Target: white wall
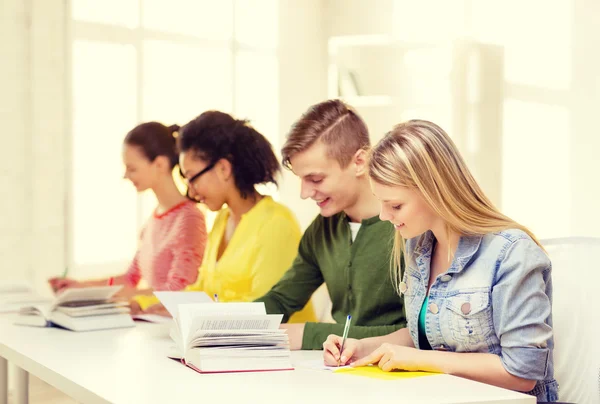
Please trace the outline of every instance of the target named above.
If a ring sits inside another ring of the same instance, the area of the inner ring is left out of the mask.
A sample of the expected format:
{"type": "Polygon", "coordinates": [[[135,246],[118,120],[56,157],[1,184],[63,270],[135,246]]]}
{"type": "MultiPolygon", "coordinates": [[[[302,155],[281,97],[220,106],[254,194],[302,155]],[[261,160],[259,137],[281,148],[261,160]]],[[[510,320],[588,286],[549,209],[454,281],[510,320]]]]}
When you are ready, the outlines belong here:
{"type": "Polygon", "coordinates": [[[597,176],[600,172],[600,160],[597,155],[600,148],[600,129],[598,117],[600,109],[600,41],[600,2],[593,0],[579,0],[574,2],[572,23],[573,35],[573,45],[572,55],[574,68],[573,73],[572,115],[571,126],[572,135],[571,150],[571,189],[573,201],[571,210],[572,226],[572,234],[600,236],[600,215],[598,211],[600,204],[600,180],[597,176]]]}
{"type": "MultiPolygon", "coordinates": [[[[326,50],[322,5],[322,0],[286,0],[280,2],[279,47],[280,109],[279,130],[281,138],[280,144],[283,145],[291,124],[300,117],[310,105],[323,101],[327,97],[326,50]]],[[[283,180],[280,185],[280,199],[295,212],[303,229],[307,227],[319,211],[313,201],[304,201],[300,199],[300,183],[297,177],[284,168],[283,180]]]]}
{"type": "Polygon", "coordinates": [[[3,62],[0,66],[0,86],[3,90],[1,105],[3,127],[2,136],[4,155],[0,162],[0,184],[3,194],[0,202],[1,218],[0,255],[2,259],[0,277],[7,279],[27,279],[39,286],[44,285],[46,277],[61,273],[64,268],[64,256],[65,236],[64,227],[65,181],[64,150],[66,138],[65,113],[66,109],[65,76],[65,35],[64,2],[57,0],[41,2],[29,2],[17,0],[2,1],[0,46],[3,62]]]}
{"type": "Polygon", "coordinates": [[[0,256],[2,260],[0,266],[2,277],[20,279],[29,277],[31,266],[32,222],[31,217],[32,195],[32,184],[29,167],[31,163],[31,127],[30,122],[31,112],[30,47],[30,32],[28,28],[31,17],[30,11],[27,6],[30,3],[18,0],[5,0],[0,3],[0,52],[2,59],[0,66],[0,85],[3,95],[0,99],[0,110],[2,126],[2,157],[0,161],[0,186],[2,190],[0,201],[0,230],[0,256]]]}
{"type": "MultiPolygon", "coordinates": [[[[504,75],[499,87],[492,85],[494,107],[484,100],[476,108],[476,123],[469,126],[452,124],[447,130],[456,141],[472,170],[492,200],[506,213],[534,230],[540,238],[575,235],[600,236],[600,215],[595,212],[600,203],[600,181],[595,177],[600,171],[600,162],[596,157],[600,139],[596,116],[600,110],[600,52],[600,3],[593,0],[528,1],[464,0],[376,0],[372,2],[336,0],[326,0],[324,20],[327,35],[386,34],[394,35],[400,40],[444,44],[456,40],[466,40],[496,47],[500,53],[488,53],[492,76],[504,75]],[[493,58],[503,61],[494,67],[493,58]]],[[[453,99],[453,107],[462,117],[470,107],[466,91],[462,98],[453,99]]],[[[377,122],[365,115],[368,125],[378,129],[382,121],[402,121],[400,114],[393,116],[377,117],[377,122]]],[[[414,92],[425,90],[415,85],[414,92]]],[[[390,76],[386,79],[393,83],[395,78],[390,76]]],[[[374,59],[373,64],[385,62],[374,59]]]]}
{"type": "MultiPolygon", "coordinates": [[[[494,139],[491,144],[506,144],[507,138],[534,145],[512,155],[503,149],[503,160],[495,164],[500,173],[505,172],[508,162],[524,172],[520,186],[525,186],[525,193],[520,194],[514,180],[491,176],[488,166],[484,189],[501,189],[495,198],[507,212],[534,229],[545,228],[540,236],[553,235],[553,223],[567,223],[567,227],[555,226],[562,234],[600,236],[600,216],[595,212],[600,203],[600,181],[595,177],[600,170],[600,162],[596,157],[600,139],[596,116],[600,110],[600,54],[594,50],[600,49],[600,4],[594,0],[575,0],[544,4],[564,29],[567,53],[558,53],[555,43],[544,43],[545,38],[555,38],[554,26],[525,16],[518,27],[536,24],[536,39],[543,52],[520,53],[514,42],[502,40],[507,25],[494,26],[497,13],[520,7],[517,1],[505,3],[489,1],[477,2],[479,19],[468,23],[467,33],[474,39],[489,40],[503,48],[508,76],[502,90],[506,100],[551,106],[546,120],[525,115],[522,120],[506,122],[506,109],[502,139],[494,139]],[[539,66],[540,76],[552,84],[551,67],[567,58],[569,73],[560,89],[514,82],[513,77],[520,74],[522,66],[539,66]],[[566,115],[564,134],[553,125],[552,110],[566,115]],[[564,143],[563,155],[556,156],[552,149],[556,142],[564,143]],[[527,218],[535,207],[535,221],[527,218]]],[[[41,285],[47,276],[62,273],[65,265],[65,199],[69,125],[67,40],[68,36],[64,2],[60,0],[34,1],[2,0],[0,12],[0,84],[3,94],[0,104],[3,152],[0,161],[0,186],[2,190],[0,228],[0,278],[27,278],[41,285]]],[[[280,81],[279,129],[282,144],[291,123],[310,105],[327,97],[326,71],[327,67],[326,40],[330,35],[392,32],[393,0],[379,0],[376,7],[370,2],[355,0],[281,0],[279,9],[280,81]]],[[[280,188],[282,200],[295,211],[303,227],[307,226],[317,213],[314,203],[299,200],[299,180],[287,172],[280,188]]],[[[422,11],[414,11],[406,17],[416,21],[428,21],[422,11]]],[[[451,32],[460,31],[455,25],[451,32]]],[[[481,160],[474,165],[487,163],[481,160]]]]}
{"type": "MultiPolygon", "coordinates": [[[[0,50],[3,61],[0,65],[0,86],[3,92],[0,111],[3,124],[2,136],[4,153],[0,162],[0,186],[2,190],[0,227],[2,231],[0,238],[0,279],[27,279],[44,288],[47,277],[62,274],[66,264],[66,200],[70,137],[69,73],[70,63],[67,48],[70,44],[67,2],[60,0],[39,1],[3,0],[0,4],[0,50]]],[[[326,86],[325,46],[322,35],[322,0],[283,0],[279,4],[280,82],[279,132],[283,143],[289,126],[308,106],[325,98],[326,86]]],[[[290,173],[286,173],[281,185],[281,199],[295,211],[303,227],[307,226],[317,213],[311,202],[300,201],[298,181],[290,173]]]]}
{"type": "Polygon", "coordinates": [[[68,42],[66,2],[58,0],[27,2],[33,4],[30,43],[31,55],[30,76],[32,87],[31,114],[32,161],[28,165],[32,178],[32,208],[31,212],[32,228],[31,264],[34,284],[38,286],[44,285],[49,277],[62,274],[66,265],[66,224],[67,185],[68,153],[70,120],[69,103],[68,63],[67,50],[68,42]]]}
{"type": "Polygon", "coordinates": [[[393,10],[393,0],[375,0],[371,1],[357,0],[325,0],[323,18],[326,37],[346,35],[379,34],[386,34],[392,32],[392,28],[391,10],[393,10]]]}

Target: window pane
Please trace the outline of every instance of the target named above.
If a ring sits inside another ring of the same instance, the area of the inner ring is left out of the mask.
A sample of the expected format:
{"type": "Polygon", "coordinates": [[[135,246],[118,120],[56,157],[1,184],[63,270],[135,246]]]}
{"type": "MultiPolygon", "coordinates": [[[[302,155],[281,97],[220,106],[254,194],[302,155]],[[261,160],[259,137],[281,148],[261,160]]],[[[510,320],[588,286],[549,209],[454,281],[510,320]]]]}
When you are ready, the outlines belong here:
{"type": "Polygon", "coordinates": [[[147,0],[143,0],[143,27],[150,29],[173,33],[183,34],[210,39],[232,39],[233,13],[232,0],[147,0]]]}
{"type": "Polygon", "coordinates": [[[73,20],[121,26],[132,28],[138,27],[139,21],[139,0],[71,0],[72,7],[71,11],[73,20]]]}
{"type": "MultiPolygon", "coordinates": [[[[433,122],[439,126],[452,137],[454,136],[451,129],[452,127],[452,112],[448,103],[448,105],[425,107],[421,108],[409,109],[404,110],[400,115],[400,119],[398,123],[414,119],[425,120],[433,122]]],[[[392,130],[391,126],[388,130],[392,130]]]]}
{"type": "Polygon", "coordinates": [[[531,86],[552,89],[569,89],[571,84],[572,39],[573,2],[569,0],[561,0],[550,2],[539,0],[522,1],[518,0],[507,0],[500,2],[493,0],[479,0],[472,3],[472,21],[474,38],[479,41],[503,45],[505,52],[505,69],[506,81],[531,86]],[[532,18],[534,18],[535,29],[532,29],[532,18]],[[506,21],[510,21],[510,27],[507,27],[506,21]],[[538,17],[543,9],[543,17],[538,17]]]}
{"type": "Polygon", "coordinates": [[[237,0],[235,4],[235,33],[236,39],[239,43],[254,47],[269,49],[274,49],[277,47],[278,27],[278,5],[277,0],[237,0]]]}
{"type": "Polygon", "coordinates": [[[570,191],[571,183],[569,154],[570,144],[570,115],[568,110],[562,107],[511,100],[504,102],[504,125],[502,167],[502,211],[506,214],[530,228],[540,238],[561,237],[570,236],[570,222],[571,202],[570,191]]]}
{"type": "Polygon", "coordinates": [[[250,119],[252,125],[271,142],[277,153],[279,149],[278,117],[278,106],[279,102],[278,91],[278,69],[277,58],[273,55],[243,51],[236,54],[236,70],[235,109],[236,117],[250,119]]]}
{"type": "Polygon", "coordinates": [[[205,110],[214,109],[230,112],[232,108],[232,68],[231,51],[227,49],[209,49],[198,46],[158,41],[145,41],[143,48],[143,120],[159,120],[167,125],[177,123],[181,125],[186,123],[205,110]]]}
{"type": "MultiPolygon", "coordinates": [[[[235,113],[238,118],[248,119],[252,125],[271,142],[275,153],[279,156],[280,146],[278,128],[278,106],[279,102],[278,89],[278,64],[276,56],[269,54],[241,51],[236,56],[235,72],[236,76],[235,101],[235,113]]],[[[258,191],[263,194],[271,195],[277,198],[277,187],[269,185],[270,186],[259,186],[258,191]]]]}
{"type": "Polygon", "coordinates": [[[398,38],[406,41],[417,42],[445,42],[453,38],[463,36],[467,27],[465,15],[465,0],[422,0],[418,1],[408,0],[394,0],[393,19],[393,25],[394,35],[398,38]]]}
{"type": "Polygon", "coordinates": [[[123,167],[121,156],[122,141],[126,133],[135,125],[136,109],[136,53],[132,46],[75,40],[73,46],[73,94],[72,197],[73,249],[75,265],[98,265],[131,259],[135,250],[137,236],[136,221],[136,194],[132,185],[122,179],[123,167]]]}

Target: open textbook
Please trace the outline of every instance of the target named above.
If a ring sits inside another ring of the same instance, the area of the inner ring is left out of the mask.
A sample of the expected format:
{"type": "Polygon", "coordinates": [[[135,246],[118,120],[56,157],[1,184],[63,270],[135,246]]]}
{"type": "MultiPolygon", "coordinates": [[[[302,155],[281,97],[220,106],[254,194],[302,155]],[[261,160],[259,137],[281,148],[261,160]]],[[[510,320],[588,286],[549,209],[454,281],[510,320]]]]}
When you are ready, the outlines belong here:
{"type": "Polygon", "coordinates": [[[183,364],[201,373],[285,370],[292,370],[288,336],[285,330],[278,329],[283,315],[267,315],[263,303],[194,303],[178,305],[171,337],[175,344],[168,357],[181,360],[183,364]]]}
{"type": "Polygon", "coordinates": [[[66,289],[56,296],[55,300],[50,303],[33,305],[21,308],[14,324],[44,327],[55,325],[75,331],[84,331],[128,327],[134,326],[127,303],[111,300],[114,296],[123,286],[110,286],[75,288],[66,289]]]}

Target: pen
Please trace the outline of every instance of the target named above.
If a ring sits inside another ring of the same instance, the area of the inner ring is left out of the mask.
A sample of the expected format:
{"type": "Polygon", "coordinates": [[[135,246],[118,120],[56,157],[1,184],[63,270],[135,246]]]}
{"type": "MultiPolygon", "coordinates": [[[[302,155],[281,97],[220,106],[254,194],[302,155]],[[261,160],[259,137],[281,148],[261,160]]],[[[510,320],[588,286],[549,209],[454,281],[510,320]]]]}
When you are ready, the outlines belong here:
{"type": "Polygon", "coordinates": [[[215,292],[214,297],[214,302],[218,302],[218,296],[215,292]]]}
{"type": "Polygon", "coordinates": [[[340,349],[340,357],[338,360],[338,366],[340,366],[341,362],[341,357],[344,347],[345,342],[347,338],[350,325],[352,316],[348,314],[346,321],[343,333],[342,342],[340,349]]]}
{"type": "Polygon", "coordinates": [[[108,286],[112,286],[114,282],[114,278],[112,277],[111,276],[108,280],[108,286]]]}
{"type": "Polygon", "coordinates": [[[61,278],[63,278],[63,279],[67,277],[68,271],[68,267],[65,267],[65,268],[62,274],[61,278]]]}

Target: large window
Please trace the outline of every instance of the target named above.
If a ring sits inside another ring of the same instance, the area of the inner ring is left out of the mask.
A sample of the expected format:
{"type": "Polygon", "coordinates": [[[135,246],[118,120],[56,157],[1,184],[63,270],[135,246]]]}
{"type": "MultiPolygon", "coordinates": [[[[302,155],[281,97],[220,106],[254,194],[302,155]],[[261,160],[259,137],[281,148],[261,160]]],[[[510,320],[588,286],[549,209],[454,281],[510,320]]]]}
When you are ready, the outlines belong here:
{"type": "Polygon", "coordinates": [[[124,271],[135,251],[139,229],[157,204],[150,191],[138,196],[133,187],[122,178],[121,145],[125,134],[138,123],[153,120],[169,125],[174,123],[183,124],[207,109],[218,109],[250,120],[278,148],[277,132],[278,120],[278,9],[276,0],[102,0],[71,0],[72,34],[71,56],[73,120],[70,190],[69,197],[69,258],[72,275],[82,277],[97,276],[124,271]]]}
{"type": "MultiPolygon", "coordinates": [[[[572,171],[574,139],[573,116],[578,104],[573,95],[573,26],[574,2],[570,0],[551,2],[536,0],[525,2],[517,0],[498,1],[494,0],[463,1],[427,0],[416,2],[408,0],[394,0],[395,10],[393,22],[394,34],[401,40],[432,43],[444,43],[465,39],[481,47],[494,46],[501,51],[501,58],[487,58],[485,71],[477,73],[479,66],[468,63],[467,87],[472,87],[446,104],[452,108],[451,114],[438,114],[432,110],[410,111],[405,117],[421,117],[445,122],[482,187],[505,214],[531,228],[540,238],[561,237],[579,234],[579,229],[573,228],[573,213],[581,201],[574,200],[571,192],[574,182],[572,171]],[[531,20],[543,8],[545,18],[536,20],[533,30],[531,20]],[[456,122],[466,117],[466,123],[456,122]],[[471,112],[473,104],[480,104],[471,112]]],[[[411,91],[424,93],[426,99],[439,98],[420,82],[411,91]]],[[[420,71],[439,64],[424,60],[414,65],[420,71]]]]}

